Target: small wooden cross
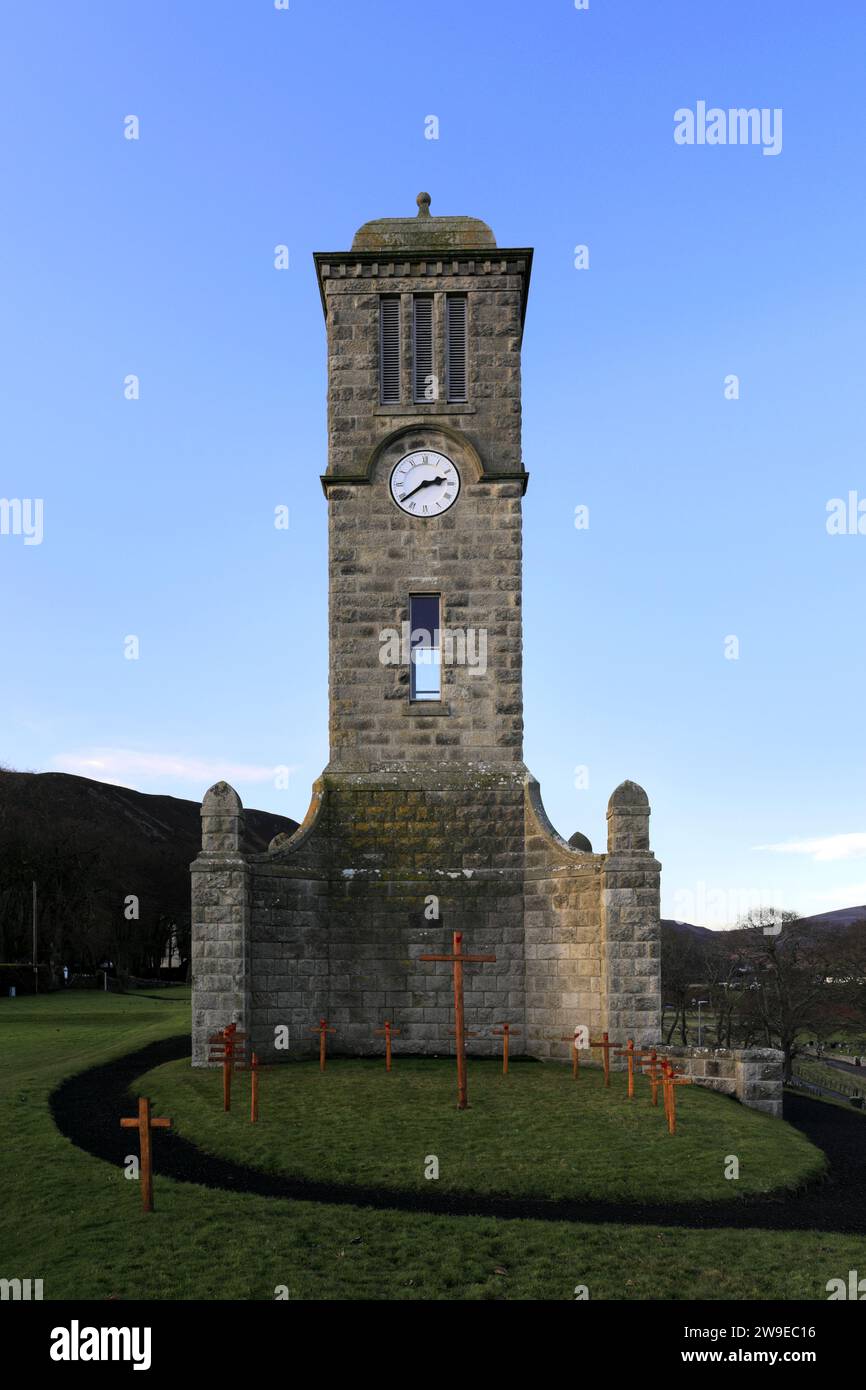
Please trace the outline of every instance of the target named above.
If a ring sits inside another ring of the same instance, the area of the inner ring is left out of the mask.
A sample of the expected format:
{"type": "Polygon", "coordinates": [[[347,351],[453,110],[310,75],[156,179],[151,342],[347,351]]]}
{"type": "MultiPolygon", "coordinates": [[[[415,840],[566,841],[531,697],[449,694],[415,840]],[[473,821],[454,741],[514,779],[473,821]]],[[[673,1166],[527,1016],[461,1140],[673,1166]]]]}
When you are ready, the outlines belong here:
{"type": "Polygon", "coordinates": [[[151,1116],[150,1101],[148,1097],[138,1097],[138,1118],[120,1118],[120,1128],[135,1128],[139,1130],[141,1159],[140,1166],[140,1177],[144,1212],[153,1212],[152,1150],[151,1128],[170,1128],[172,1123],[170,1118],[151,1116]]]}
{"type": "Polygon", "coordinates": [[[465,955],[462,950],[463,932],[453,932],[453,949],[451,954],[424,954],[418,958],[423,961],[451,962],[453,967],[456,1049],[458,1091],[458,1110],[465,1110],[468,1106],[465,1042],[463,968],[465,963],[496,962],[496,955],[465,955]]]}
{"type": "Polygon", "coordinates": [[[656,1108],[658,1104],[658,1088],[661,1081],[661,1069],[666,1059],[658,1057],[657,1049],[653,1048],[648,1053],[643,1049],[640,1054],[641,1058],[642,1074],[649,1080],[651,1087],[651,1103],[656,1108]]]}
{"type": "MultiPolygon", "coordinates": [[[[473,1031],[464,1029],[464,1038],[477,1038],[479,1034],[473,1031]]],[[[449,1026],[449,1036],[456,1037],[456,1028],[453,1026],[449,1026]]]]}
{"type": "Polygon", "coordinates": [[[579,1035],[583,1030],[581,1025],[576,1026],[572,1035],[562,1035],[559,1040],[571,1042],[572,1068],[572,1073],[575,1080],[579,1079],[580,1070],[578,1040],[579,1035]]]}
{"type": "Polygon", "coordinates": [[[325,1018],[321,1018],[317,1027],[308,1029],[312,1033],[318,1033],[320,1041],[319,1046],[319,1055],[320,1071],[324,1072],[326,1066],[327,1034],[336,1032],[335,1028],[329,1027],[325,1018]]]}
{"type": "Polygon", "coordinates": [[[691,1079],[685,1076],[671,1064],[669,1060],[665,1059],[662,1070],[662,1081],[665,1098],[665,1109],[668,1122],[669,1133],[673,1135],[676,1131],[676,1086],[692,1084],[691,1079]]]}
{"type": "Polygon", "coordinates": [[[392,1036],[399,1036],[401,1032],[400,1028],[395,1029],[390,1021],[385,1020],[383,1028],[374,1029],[374,1035],[379,1036],[384,1035],[385,1039],[386,1072],[392,1071],[392,1036]]]}
{"type": "Polygon", "coordinates": [[[492,1031],[493,1036],[503,1036],[503,1075],[507,1074],[509,1067],[509,1040],[510,1036],[519,1035],[521,1029],[513,1029],[509,1023],[505,1022],[498,1025],[499,1031],[495,1027],[492,1031]]]}
{"type": "Polygon", "coordinates": [[[628,1087],[627,1094],[629,1099],[634,1099],[634,1069],[635,1051],[634,1040],[629,1038],[625,1049],[616,1050],[614,1055],[619,1056],[626,1056],[628,1060],[628,1087]]]}
{"type": "Polygon", "coordinates": [[[258,1093],[258,1075],[260,1068],[260,1064],[256,1052],[252,1052],[250,1063],[251,1081],[251,1096],[250,1123],[257,1123],[259,1116],[258,1093]]]}
{"type": "Polygon", "coordinates": [[[231,1078],[233,1069],[244,1066],[244,1053],[248,1037],[246,1033],[238,1031],[237,1024],[233,1022],[208,1039],[210,1047],[208,1061],[221,1063],[223,1071],[223,1087],[224,1111],[229,1112],[231,1103],[231,1078]]]}
{"type": "Polygon", "coordinates": [[[610,1087],[610,1058],[609,1056],[611,1048],[615,1048],[616,1044],[610,1042],[608,1032],[602,1032],[602,1039],[594,1041],[590,1040],[590,1049],[597,1048],[601,1049],[603,1054],[604,1082],[605,1087],[610,1087]]]}

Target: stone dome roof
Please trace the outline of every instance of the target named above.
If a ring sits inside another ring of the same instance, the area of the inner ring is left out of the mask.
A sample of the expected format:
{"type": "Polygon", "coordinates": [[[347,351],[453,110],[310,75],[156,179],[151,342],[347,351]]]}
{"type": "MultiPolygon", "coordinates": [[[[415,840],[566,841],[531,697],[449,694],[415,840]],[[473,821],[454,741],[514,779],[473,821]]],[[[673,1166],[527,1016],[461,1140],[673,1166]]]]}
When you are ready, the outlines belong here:
{"type": "Polygon", "coordinates": [[[569,846],[577,850],[588,853],[592,853],[592,846],[590,841],[583,833],[576,831],[571,836],[568,841],[569,846]]]}
{"type": "Polygon", "coordinates": [[[414,217],[383,218],[370,221],[362,225],[356,233],[352,245],[352,251],[401,251],[410,250],[450,252],[496,248],[496,240],[490,227],[479,219],[463,216],[430,216],[430,194],[423,192],[417,195],[418,214],[414,217]]]}

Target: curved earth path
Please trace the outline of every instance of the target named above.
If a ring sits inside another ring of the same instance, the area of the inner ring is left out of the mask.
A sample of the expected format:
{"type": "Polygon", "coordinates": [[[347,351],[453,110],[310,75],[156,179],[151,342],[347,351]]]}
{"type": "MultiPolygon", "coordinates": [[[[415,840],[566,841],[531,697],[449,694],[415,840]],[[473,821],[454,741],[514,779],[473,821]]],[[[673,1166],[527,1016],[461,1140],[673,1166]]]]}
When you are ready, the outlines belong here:
{"type": "MultiPolygon", "coordinates": [[[[393,1190],[323,1182],[265,1172],[206,1152],[172,1130],[161,1133],[155,1147],[156,1171],[175,1180],[260,1196],[454,1216],[471,1215],[515,1219],[664,1226],[704,1229],[731,1228],[866,1233],[866,1122],[860,1114],[798,1096],[786,1098],[786,1118],[827,1154],[831,1174],[800,1192],[780,1197],[755,1197],[706,1203],[660,1204],[545,1199],[393,1190]]],[[[119,1118],[130,1110],[129,1088],[136,1078],[155,1067],[189,1055],[189,1036],[180,1034],[65,1079],[53,1092],[48,1103],[55,1123],[62,1134],[81,1149],[102,1160],[122,1166],[129,1147],[128,1135],[119,1128],[119,1118]]]]}

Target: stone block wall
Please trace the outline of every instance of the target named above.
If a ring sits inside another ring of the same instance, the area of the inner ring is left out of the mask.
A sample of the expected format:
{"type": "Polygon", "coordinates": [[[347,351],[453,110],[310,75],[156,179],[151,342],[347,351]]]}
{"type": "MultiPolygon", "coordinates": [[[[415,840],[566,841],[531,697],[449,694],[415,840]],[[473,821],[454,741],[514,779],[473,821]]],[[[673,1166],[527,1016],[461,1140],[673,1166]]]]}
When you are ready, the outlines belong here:
{"type": "Polygon", "coordinates": [[[530,780],[526,786],[526,834],[524,884],[527,1027],[528,1049],[534,1056],[565,1058],[570,1054],[570,1044],[564,1040],[579,1025],[589,1026],[593,1036],[608,1025],[603,989],[604,949],[602,934],[601,895],[603,855],[580,852],[567,844],[554,830],[544,811],[537,782],[530,780]]]}
{"type": "Polygon", "coordinates": [[[328,486],[329,536],[329,677],[331,770],[360,772],[417,770],[445,763],[456,767],[521,763],[523,730],[521,568],[522,564],[521,483],[486,479],[467,440],[443,427],[421,429],[414,425],[389,438],[374,457],[368,482],[328,486]],[[443,628],[456,634],[452,661],[442,661],[442,702],[410,702],[408,658],[385,662],[387,633],[402,634],[408,619],[411,593],[440,593],[443,628]],[[429,523],[406,517],[391,500],[388,484],[393,466],[410,451],[427,448],[450,456],[461,476],[461,496],[454,508],[429,523]]]}
{"type": "Polygon", "coordinates": [[[234,1021],[247,1030],[250,1020],[250,866],[241,849],[243,837],[243,813],[239,797],[227,783],[219,782],[209,791],[202,808],[202,851],[192,866],[192,954],[194,974],[192,1038],[194,1057],[201,1060],[207,1051],[207,1037],[217,1028],[234,1021]]]}
{"type": "MultiPolygon", "coordinates": [[[[293,837],[279,836],[266,854],[243,856],[235,846],[240,834],[240,804],[226,822],[227,792],[218,786],[204,799],[203,820],[208,847],[195,862],[193,910],[194,1062],[206,1062],[206,1035],[234,1019],[250,1032],[256,1052],[272,1061],[286,1055],[275,1050],[275,1028],[288,1028],[290,1054],[312,1054],[318,1044],[311,1030],[322,1015],[336,1028],[330,1048],[354,1055],[382,1051],[374,1032],[388,1018],[402,1031],[395,1050],[444,1055],[452,1049],[453,1002],[451,966],[418,960],[422,954],[450,952],[453,931],[462,930],[467,953],[495,954],[497,961],[465,967],[465,1002],[470,1051],[483,1056],[500,1050],[491,1029],[507,1020],[515,1030],[513,1052],[565,1058],[575,1025],[612,1029],[604,888],[607,857],[573,849],[554,832],[543,811],[537,785],[524,769],[454,775],[445,766],[435,774],[377,776],[328,773],[316,787],[310,814],[293,837]]],[[[638,857],[630,872],[656,884],[655,906],[641,902],[638,922],[621,922],[621,931],[643,931],[640,956],[624,955],[625,939],[616,941],[615,958],[624,960],[615,1015],[628,1034],[639,1038],[658,983],[645,964],[658,968],[657,866],[649,851],[631,850],[638,857]],[[655,951],[649,920],[655,911],[655,951]]]]}
{"type": "Polygon", "coordinates": [[[522,311],[531,256],[527,251],[507,250],[469,257],[383,256],[343,253],[316,256],[328,330],[328,420],[330,477],[362,475],[372,452],[408,416],[423,425],[448,420],[472,441],[483,460],[495,463],[496,469],[521,474],[521,365],[522,311]],[[468,309],[468,401],[453,404],[443,400],[413,402],[411,382],[412,294],[434,295],[434,374],[444,383],[444,293],[466,294],[468,309]],[[402,331],[402,398],[399,404],[379,404],[379,301],[382,294],[400,296],[402,331]]]}
{"type": "Polygon", "coordinates": [[[649,849],[649,804],[644,790],[628,780],[615,790],[608,807],[608,852],[603,861],[601,898],[604,969],[603,991],[606,1002],[606,1027],[612,1037],[631,1037],[640,1045],[651,1044],[658,1036],[661,1005],[660,930],[660,866],[649,849]]]}
{"type": "Polygon", "coordinates": [[[745,1105],[781,1119],[783,1106],[783,1058],[781,1052],[771,1049],[716,1049],[675,1046],[663,1047],[658,1043],[659,1050],[676,1062],[695,1083],[737,1098],[745,1105]]]}

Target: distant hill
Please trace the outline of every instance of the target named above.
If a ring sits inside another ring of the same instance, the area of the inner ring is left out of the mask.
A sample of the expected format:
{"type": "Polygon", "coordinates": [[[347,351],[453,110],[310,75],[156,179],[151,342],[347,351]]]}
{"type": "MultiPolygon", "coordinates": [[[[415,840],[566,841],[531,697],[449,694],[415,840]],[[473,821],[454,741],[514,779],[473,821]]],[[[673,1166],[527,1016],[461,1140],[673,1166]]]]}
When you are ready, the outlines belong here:
{"type": "Polygon", "coordinates": [[[661,927],[669,929],[674,935],[694,942],[699,942],[717,935],[710,928],[675,919],[661,919],[661,927]]]}
{"type": "MultiPolygon", "coordinates": [[[[177,924],[182,950],[188,949],[190,904],[189,866],[202,845],[199,802],[145,793],[68,774],[0,771],[0,961],[29,959],[31,882],[37,880],[40,959],[70,957],[84,967],[103,954],[136,973],[160,955],[168,924],[177,924]],[[139,919],[127,922],[123,905],[130,894],[139,898],[139,919]]],[[[263,851],[276,833],[296,830],[296,820],[255,809],[245,811],[246,847],[253,852],[263,851]]]]}
{"type": "MultiPolygon", "coordinates": [[[[843,908],[805,917],[789,924],[793,927],[811,929],[820,934],[844,933],[856,924],[866,928],[866,905],[843,908]]],[[[717,939],[726,935],[738,939],[741,933],[735,928],[717,930],[674,919],[661,919],[661,927],[669,931],[674,941],[693,944],[700,943],[713,938],[717,939]]],[[[789,928],[784,927],[783,932],[789,928]]]]}
{"type": "Polygon", "coordinates": [[[799,924],[815,928],[819,930],[844,931],[856,924],[863,925],[866,929],[866,905],[843,908],[802,918],[799,924]]]}

